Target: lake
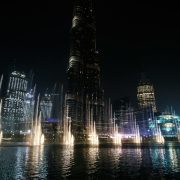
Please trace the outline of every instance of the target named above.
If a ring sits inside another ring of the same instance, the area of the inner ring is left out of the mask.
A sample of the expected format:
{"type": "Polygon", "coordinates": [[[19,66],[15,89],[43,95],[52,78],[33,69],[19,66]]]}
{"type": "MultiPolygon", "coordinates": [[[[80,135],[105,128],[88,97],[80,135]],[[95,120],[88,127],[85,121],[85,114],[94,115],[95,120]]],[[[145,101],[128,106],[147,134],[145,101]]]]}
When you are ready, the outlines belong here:
{"type": "Polygon", "coordinates": [[[116,147],[102,147],[98,148],[94,147],[73,147],[75,148],[50,145],[35,147],[16,146],[8,147],[0,147],[0,179],[54,179],[118,179],[158,179],[162,178],[167,179],[176,179],[180,178],[180,147],[178,146],[169,145],[165,147],[155,147],[157,146],[150,147],[124,147],[120,148],[116,147]]]}

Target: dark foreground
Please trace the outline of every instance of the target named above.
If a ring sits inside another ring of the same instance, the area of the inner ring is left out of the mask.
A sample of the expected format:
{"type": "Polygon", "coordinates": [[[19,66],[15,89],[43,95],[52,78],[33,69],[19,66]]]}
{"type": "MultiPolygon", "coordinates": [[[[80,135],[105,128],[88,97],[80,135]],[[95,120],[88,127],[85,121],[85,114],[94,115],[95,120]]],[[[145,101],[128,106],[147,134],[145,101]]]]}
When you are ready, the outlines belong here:
{"type": "Polygon", "coordinates": [[[109,147],[92,148],[84,147],[77,147],[73,148],[58,146],[25,147],[25,146],[0,147],[0,179],[54,179],[61,179],[65,178],[70,179],[112,179],[114,178],[121,179],[180,179],[180,146],[175,146],[172,144],[167,144],[169,145],[159,147],[155,146],[147,147],[125,147],[121,148],[109,147]]]}

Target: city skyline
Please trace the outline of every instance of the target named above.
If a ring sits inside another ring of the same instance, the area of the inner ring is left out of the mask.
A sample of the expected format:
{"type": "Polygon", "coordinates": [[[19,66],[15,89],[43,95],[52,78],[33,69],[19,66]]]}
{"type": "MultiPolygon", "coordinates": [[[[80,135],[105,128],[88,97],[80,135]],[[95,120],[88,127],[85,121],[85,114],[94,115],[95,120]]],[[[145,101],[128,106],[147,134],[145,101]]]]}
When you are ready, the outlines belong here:
{"type": "Polygon", "coordinates": [[[175,3],[160,4],[117,1],[110,2],[98,0],[62,0],[57,4],[51,1],[35,4],[31,2],[15,3],[0,3],[1,11],[0,20],[1,24],[0,33],[0,163],[0,179],[90,179],[154,179],[175,179],[179,177],[180,161],[180,111],[179,107],[180,97],[180,73],[179,69],[180,63],[179,46],[180,37],[179,30],[176,26],[178,21],[178,12],[174,9],[175,3]]]}
{"type": "MultiPolygon", "coordinates": [[[[97,45],[102,61],[103,86],[104,86],[106,97],[110,97],[116,99],[126,96],[131,96],[133,102],[136,102],[136,90],[140,77],[139,73],[142,69],[146,71],[149,78],[154,86],[157,103],[157,109],[163,111],[167,105],[172,106],[179,114],[179,109],[180,89],[179,85],[180,77],[178,70],[179,63],[174,62],[179,59],[178,48],[178,38],[179,40],[178,29],[174,22],[177,20],[176,11],[171,13],[171,5],[164,4],[163,6],[144,3],[142,4],[133,4],[121,3],[121,7],[114,5],[110,5],[105,2],[101,8],[101,2],[97,2],[97,8],[102,10],[96,13],[97,31],[97,45]],[[143,22],[146,18],[146,23],[143,22]]],[[[2,23],[0,49],[1,53],[0,57],[1,61],[0,73],[6,73],[9,68],[14,66],[14,59],[16,59],[15,66],[19,69],[26,71],[32,69],[35,71],[35,80],[40,87],[44,88],[51,86],[56,82],[66,83],[66,69],[68,61],[69,51],[69,36],[72,14],[70,6],[72,7],[72,1],[66,2],[64,1],[62,5],[57,7],[50,3],[48,7],[45,3],[42,7],[38,5],[33,8],[32,3],[28,8],[26,3],[24,3],[25,9],[18,8],[18,4],[14,4],[18,13],[13,18],[13,4],[4,3],[3,17],[1,15],[2,23]]]]}

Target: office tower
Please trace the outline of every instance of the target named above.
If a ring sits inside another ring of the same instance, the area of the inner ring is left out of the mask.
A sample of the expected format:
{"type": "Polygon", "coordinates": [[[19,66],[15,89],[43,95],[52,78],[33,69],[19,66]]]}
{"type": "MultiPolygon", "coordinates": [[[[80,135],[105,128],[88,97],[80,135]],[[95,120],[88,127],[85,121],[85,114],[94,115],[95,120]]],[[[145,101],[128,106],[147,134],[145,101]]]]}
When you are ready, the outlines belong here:
{"type": "Polygon", "coordinates": [[[153,111],[153,112],[157,112],[156,105],[154,90],[153,84],[146,78],[144,73],[142,73],[140,81],[137,88],[137,96],[139,108],[143,108],[152,107],[153,111]]]}
{"type": "Polygon", "coordinates": [[[101,124],[103,117],[103,105],[104,107],[103,98],[103,93],[101,85],[100,62],[99,56],[98,52],[96,48],[96,31],[94,11],[94,0],[76,0],[74,4],[74,8],[73,15],[71,33],[71,44],[69,62],[67,73],[68,85],[66,93],[65,102],[65,111],[68,107],[68,116],[71,117],[73,134],[76,136],[83,136],[86,131],[87,124],[87,114],[89,110],[86,105],[90,103],[90,108],[93,113],[93,119],[96,123],[97,129],[99,132],[101,129],[101,124]]]}
{"type": "Polygon", "coordinates": [[[133,128],[135,121],[135,111],[130,101],[129,97],[124,97],[120,99],[113,102],[113,112],[116,124],[118,125],[119,129],[119,131],[123,134],[129,135],[133,134],[133,128]]]}
{"type": "Polygon", "coordinates": [[[42,97],[40,102],[40,106],[42,121],[42,126],[43,132],[46,136],[46,140],[53,143],[56,141],[56,137],[62,132],[63,125],[62,121],[63,115],[63,89],[61,85],[57,85],[56,83],[53,89],[49,91],[47,90],[43,97],[42,97]]]}
{"type": "Polygon", "coordinates": [[[63,91],[63,85],[57,84],[56,83],[51,94],[52,107],[51,116],[53,120],[59,123],[61,123],[63,119],[63,102],[64,104],[63,100],[64,102],[63,91]]]}
{"type": "Polygon", "coordinates": [[[10,75],[9,78],[7,90],[3,105],[3,115],[2,113],[3,119],[3,129],[4,133],[13,134],[20,134],[21,131],[23,131],[25,123],[24,112],[24,103],[27,90],[28,82],[28,81],[25,74],[17,71],[13,71],[10,75]]]}
{"type": "Polygon", "coordinates": [[[154,123],[155,118],[154,120],[154,114],[153,110],[151,106],[144,108],[140,108],[136,109],[135,114],[137,123],[139,126],[140,134],[142,138],[144,138],[148,137],[152,135],[152,132],[150,128],[150,125],[153,121],[154,123]]]}
{"type": "Polygon", "coordinates": [[[34,117],[35,103],[35,88],[33,89],[29,89],[26,94],[25,96],[24,105],[24,116],[26,124],[24,131],[24,133],[26,133],[30,132],[30,131],[32,127],[32,121],[34,117]]]}
{"type": "Polygon", "coordinates": [[[52,105],[51,94],[46,92],[42,98],[41,99],[40,104],[40,108],[42,121],[49,121],[47,120],[51,118],[52,109],[52,105]]]}

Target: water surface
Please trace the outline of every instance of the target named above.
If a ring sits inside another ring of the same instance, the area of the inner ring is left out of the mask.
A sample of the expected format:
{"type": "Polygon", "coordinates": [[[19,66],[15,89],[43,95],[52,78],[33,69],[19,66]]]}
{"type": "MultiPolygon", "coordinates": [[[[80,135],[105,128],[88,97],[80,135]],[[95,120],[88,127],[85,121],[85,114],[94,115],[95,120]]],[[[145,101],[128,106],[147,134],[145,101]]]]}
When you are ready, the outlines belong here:
{"type": "Polygon", "coordinates": [[[83,147],[68,148],[59,146],[43,146],[39,147],[0,147],[0,179],[54,179],[114,179],[158,179],[162,178],[167,179],[180,179],[180,148],[172,146],[166,147],[137,148],[133,147],[120,148],[110,147],[93,148],[83,147]]]}

